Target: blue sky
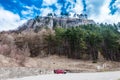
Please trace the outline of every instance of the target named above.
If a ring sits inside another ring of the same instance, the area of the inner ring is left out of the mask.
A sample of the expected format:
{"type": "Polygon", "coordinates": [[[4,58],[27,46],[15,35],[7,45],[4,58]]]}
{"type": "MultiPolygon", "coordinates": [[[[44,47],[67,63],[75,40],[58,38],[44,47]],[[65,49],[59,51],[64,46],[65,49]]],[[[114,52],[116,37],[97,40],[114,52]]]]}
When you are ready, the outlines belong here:
{"type": "Polygon", "coordinates": [[[29,19],[33,18],[38,15],[42,16],[46,16],[48,13],[53,12],[57,14],[58,15],[62,12],[67,12],[72,14],[76,13],[80,14],[82,13],[86,13],[88,14],[88,18],[95,20],[97,22],[101,22],[106,23],[104,22],[111,23],[115,23],[120,22],[120,0],[0,0],[0,31],[3,30],[15,29],[16,28],[20,25],[27,21],[29,19]]]}

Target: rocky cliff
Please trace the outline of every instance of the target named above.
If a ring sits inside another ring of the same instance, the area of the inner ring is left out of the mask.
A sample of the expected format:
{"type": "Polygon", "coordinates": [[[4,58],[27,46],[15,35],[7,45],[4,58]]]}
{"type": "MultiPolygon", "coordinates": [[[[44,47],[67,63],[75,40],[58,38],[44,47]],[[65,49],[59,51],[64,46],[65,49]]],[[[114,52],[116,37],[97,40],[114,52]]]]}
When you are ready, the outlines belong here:
{"type": "Polygon", "coordinates": [[[76,26],[87,24],[94,24],[96,23],[92,20],[86,19],[75,18],[61,17],[36,17],[36,18],[28,20],[27,23],[26,23],[19,27],[19,30],[24,30],[28,28],[31,28],[35,30],[36,28],[38,30],[44,27],[48,28],[53,29],[56,27],[61,27],[66,28],[76,26]]]}

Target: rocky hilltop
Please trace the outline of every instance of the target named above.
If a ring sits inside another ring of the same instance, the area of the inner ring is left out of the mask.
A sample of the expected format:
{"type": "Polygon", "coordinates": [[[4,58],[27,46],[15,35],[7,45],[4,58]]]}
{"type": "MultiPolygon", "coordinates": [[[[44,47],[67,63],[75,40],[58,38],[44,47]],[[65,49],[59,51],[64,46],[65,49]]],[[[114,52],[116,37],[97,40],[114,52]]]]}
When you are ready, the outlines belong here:
{"type": "Polygon", "coordinates": [[[61,27],[66,28],[76,26],[87,24],[94,24],[96,23],[92,20],[90,20],[86,18],[80,18],[72,17],[74,18],[66,17],[56,17],[50,16],[42,17],[38,16],[33,19],[28,20],[28,21],[21,26],[20,25],[19,30],[24,30],[28,28],[37,29],[38,30],[42,28],[42,27],[51,28],[49,29],[54,29],[56,27],[61,27]]]}

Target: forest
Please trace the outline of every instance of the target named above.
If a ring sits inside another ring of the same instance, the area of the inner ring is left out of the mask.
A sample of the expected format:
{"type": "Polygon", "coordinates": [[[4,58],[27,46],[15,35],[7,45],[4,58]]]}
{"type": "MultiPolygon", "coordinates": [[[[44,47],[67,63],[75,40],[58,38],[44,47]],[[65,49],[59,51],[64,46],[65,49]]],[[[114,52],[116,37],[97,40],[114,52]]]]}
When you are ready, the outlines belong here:
{"type": "Polygon", "coordinates": [[[69,58],[80,59],[84,59],[93,60],[93,62],[97,62],[100,53],[106,60],[119,61],[120,61],[120,33],[119,31],[120,27],[119,25],[103,24],[96,24],[94,25],[90,24],[88,25],[81,25],[76,27],[66,28],[55,28],[55,35],[49,35],[45,38],[48,42],[48,54],[54,54],[67,56],[69,58]]]}

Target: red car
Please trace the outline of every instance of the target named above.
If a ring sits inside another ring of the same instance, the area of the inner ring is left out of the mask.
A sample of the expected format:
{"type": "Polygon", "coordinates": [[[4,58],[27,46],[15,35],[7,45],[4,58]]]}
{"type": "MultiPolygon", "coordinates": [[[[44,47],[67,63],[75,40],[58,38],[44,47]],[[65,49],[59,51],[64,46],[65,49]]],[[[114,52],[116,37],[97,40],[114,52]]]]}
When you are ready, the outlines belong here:
{"type": "Polygon", "coordinates": [[[53,73],[58,74],[66,74],[67,72],[68,71],[58,69],[53,71],[55,72],[53,73]]]}

